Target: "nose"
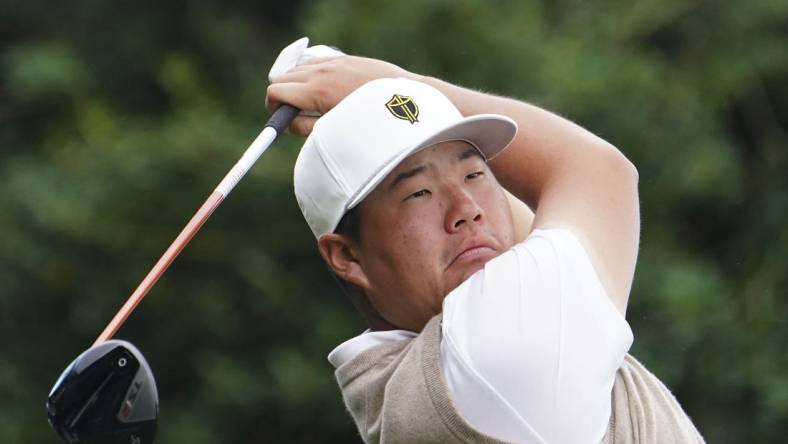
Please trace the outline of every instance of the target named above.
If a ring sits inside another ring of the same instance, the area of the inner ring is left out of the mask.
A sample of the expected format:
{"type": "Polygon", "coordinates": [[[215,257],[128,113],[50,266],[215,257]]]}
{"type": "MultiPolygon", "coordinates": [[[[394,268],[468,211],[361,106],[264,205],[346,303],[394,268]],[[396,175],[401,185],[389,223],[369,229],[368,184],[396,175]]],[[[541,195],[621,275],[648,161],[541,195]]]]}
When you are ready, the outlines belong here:
{"type": "Polygon", "coordinates": [[[448,202],[445,220],[445,228],[447,232],[452,233],[462,230],[465,225],[482,223],[484,211],[471,194],[466,190],[458,187],[449,191],[448,196],[448,202]]]}

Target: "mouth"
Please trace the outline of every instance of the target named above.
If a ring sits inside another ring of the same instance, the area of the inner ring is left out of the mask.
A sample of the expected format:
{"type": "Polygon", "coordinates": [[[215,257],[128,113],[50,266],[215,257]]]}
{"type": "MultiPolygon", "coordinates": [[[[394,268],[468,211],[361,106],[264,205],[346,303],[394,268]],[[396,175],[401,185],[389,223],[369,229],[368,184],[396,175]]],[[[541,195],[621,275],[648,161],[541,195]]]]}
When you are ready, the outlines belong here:
{"type": "Polygon", "coordinates": [[[497,255],[497,250],[488,244],[482,243],[474,243],[464,248],[450,263],[449,266],[450,267],[456,264],[469,263],[480,261],[486,262],[487,260],[491,259],[497,255]]]}

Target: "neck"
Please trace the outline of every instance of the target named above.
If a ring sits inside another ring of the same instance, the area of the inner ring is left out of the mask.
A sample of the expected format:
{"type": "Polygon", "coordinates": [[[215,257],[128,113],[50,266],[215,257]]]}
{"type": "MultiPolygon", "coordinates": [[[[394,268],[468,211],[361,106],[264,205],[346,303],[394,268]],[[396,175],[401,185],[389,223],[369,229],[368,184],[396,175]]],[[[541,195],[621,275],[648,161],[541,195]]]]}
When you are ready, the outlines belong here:
{"type": "Polygon", "coordinates": [[[366,321],[370,330],[375,331],[380,331],[397,330],[402,329],[392,324],[383,318],[376,312],[370,314],[365,313],[363,314],[366,321]]]}
{"type": "Polygon", "coordinates": [[[372,305],[369,301],[369,299],[364,290],[352,284],[348,283],[346,289],[354,305],[360,313],[366,322],[370,330],[375,331],[384,331],[401,329],[384,318],[380,314],[372,305]]]}

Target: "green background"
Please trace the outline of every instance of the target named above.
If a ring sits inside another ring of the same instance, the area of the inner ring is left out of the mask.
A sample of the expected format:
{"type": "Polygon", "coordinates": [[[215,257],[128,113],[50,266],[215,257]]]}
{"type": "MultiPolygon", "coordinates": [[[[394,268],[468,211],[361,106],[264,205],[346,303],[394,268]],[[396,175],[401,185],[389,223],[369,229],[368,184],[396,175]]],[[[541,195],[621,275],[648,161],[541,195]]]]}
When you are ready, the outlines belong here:
{"type": "MultiPolygon", "coordinates": [[[[672,389],[710,443],[783,442],[788,436],[788,272],[788,171],[788,1],[498,1],[464,0],[420,2],[327,0],[307,2],[201,1],[103,1],[55,2],[2,0],[0,16],[0,443],[49,443],[57,439],[47,425],[44,405],[48,391],[64,367],[90,344],[268,118],[264,106],[267,71],[280,49],[303,34],[351,53],[386,59],[413,71],[536,103],[570,118],[617,145],[639,167],[642,210],[642,246],[628,316],[636,336],[633,352],[672,389]]],[[[288,135],[264,156],[183,253],[117,335],[141,347],[156,373],[161,397],[159,443],[358,442],[356,431],[342,404],[326,355],[335,345],[360,331],[362,324],[324,268],[292,196],[292,166],[301,141],[288,135]]]]}

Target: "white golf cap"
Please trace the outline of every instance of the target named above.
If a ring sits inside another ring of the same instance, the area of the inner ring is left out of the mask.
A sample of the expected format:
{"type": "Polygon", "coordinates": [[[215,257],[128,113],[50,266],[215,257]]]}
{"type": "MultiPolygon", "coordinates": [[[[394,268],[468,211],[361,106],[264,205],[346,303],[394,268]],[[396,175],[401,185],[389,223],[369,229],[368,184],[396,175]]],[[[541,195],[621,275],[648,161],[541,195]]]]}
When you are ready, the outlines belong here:
{"type": "Polygon", "coordinates": [[[344,214],[359,203],[404,159],[422,149],[445,141],[460,140],[470,143],[489,161],[510,143],[518,129],[515,122],[508,117],[492,114],[483,114],[463,117],[447,97],[431,86],[404,78],[371,80],[353,92],[317,121],[312,132],[303,145],[296,162],[294,172],[295,195],[301,210],[316,238],[334,231],[344,214]]]}

